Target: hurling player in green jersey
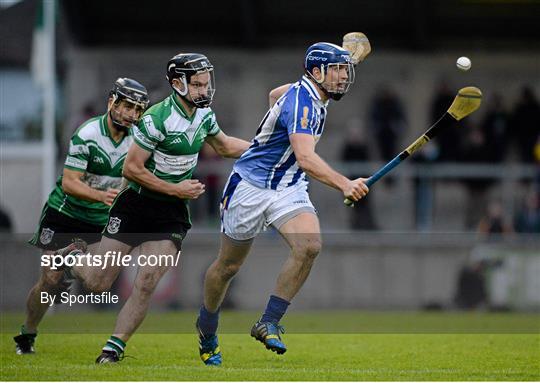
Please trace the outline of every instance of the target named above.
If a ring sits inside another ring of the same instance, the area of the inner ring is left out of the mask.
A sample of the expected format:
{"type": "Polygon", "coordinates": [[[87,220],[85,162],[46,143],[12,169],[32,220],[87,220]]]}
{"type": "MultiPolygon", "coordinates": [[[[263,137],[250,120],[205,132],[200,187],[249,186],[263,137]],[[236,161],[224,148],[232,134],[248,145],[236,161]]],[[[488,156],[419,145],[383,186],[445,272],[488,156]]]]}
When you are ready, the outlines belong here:
{"type": "MultiPolygon", "coordinates": [[[[129,150],[122,173],[129,181],[129,187],[121,191],[113,203],[97,254],[115,251],[118,255],[127,255],[135,247],[139,247],[141,255],[155,254],[176,255],[191,225],[187,201],[200,197],[206,187],[197,180],[191,178],[203,145],[207,142],[220,156],[237,158],[250,146],[249,142],[226,135],[219,127],[213,111],[209,108],[215,91],[214,80],[214,68],[206,56],[195,53],[182,53],[171,58],[167,65],[167,78],[172,89],[172,94],[146,111],[134,132],[134,143],[129,150]]],[[[139,265],[132,292],[119,314],[113,334],[106,343],[95,363],[118,362],[122,357],[126,343],[144,319],[153,293],[158,283],[171,265],[166,263],[157,266],[139,265]]],[[[76,266],[71,269],[72,274],[83,282],[88,289],[98,292],[108,290],[120,271],[120,267],[96,268],[80,268],[76,266]]]]}
{"type": "MultiPolygon", "coordinates": [[[[122,166],[133,140],[131,130],[149,104],[148,93],[145,87],[136,81],[128,78],[118,78],[109,94],[107,113],[84,122],[75,132],[71,139],[63,171],[43,208],[38,228],[30,243],[43,250],[44,254],[55,254],[54,250],[70,244],[74,237],[81,238],[95,249],[101,237],[101,233],[107,221],[109,209],[122,184],[122,166]]],[[[16,343],[16,353],[21,354],[33,353],[38,324],[39,324],[49,305],[41,302],[41,292],[53,293],[67,288],[63,279],[63,271],[42,266],[40,279],[30,291],[27,300],[27,315],[20,334],[14,338],[16,343]]]]}

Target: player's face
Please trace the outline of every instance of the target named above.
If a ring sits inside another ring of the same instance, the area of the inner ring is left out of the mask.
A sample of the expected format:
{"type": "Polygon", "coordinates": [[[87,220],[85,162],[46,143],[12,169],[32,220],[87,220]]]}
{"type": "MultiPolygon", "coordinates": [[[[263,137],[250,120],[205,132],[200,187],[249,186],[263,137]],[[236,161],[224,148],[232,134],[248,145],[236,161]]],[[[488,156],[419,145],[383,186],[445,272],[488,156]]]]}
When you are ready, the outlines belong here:
{"type": "Polygon", "coordinates": [[[354,71],[353,67],[349,64],[336,64],[327,66],[327,71],[325,80],[322,85],[329,91],[335,93],[339,93],[344,94],[348,89],[350,85],[354,80],[354,73],[351,72],[354,71]]]}
{"type": "Polygon", "coordinates": [[[139,120],[143,112],[143,108],[140,106],[126,100],[121,100],[115,104],[111,98],[109,107],[111,111],[112,117],[115,121],[115,122],[124,127],[129,128],[139,120]]]}
{"type": "Polygon", "coordinates": [[[189,84],[188,85],[189,92],[188,93],[192,101],[204,97],[204,98],[208,97],[210,90],[210,75],[207,71],[203,73],[197,74],[192,76],[189,84]]]}
{"type": "Polygon", "coordinates": [[[190,79],[190,83],[188,85],[188,99],[197,105],[200,102],[204,102],[204,100],[211,100],[215,91],[213,87],[213,79],[211,73],[208,71],[207,71],[193,75],[190,79]]]}

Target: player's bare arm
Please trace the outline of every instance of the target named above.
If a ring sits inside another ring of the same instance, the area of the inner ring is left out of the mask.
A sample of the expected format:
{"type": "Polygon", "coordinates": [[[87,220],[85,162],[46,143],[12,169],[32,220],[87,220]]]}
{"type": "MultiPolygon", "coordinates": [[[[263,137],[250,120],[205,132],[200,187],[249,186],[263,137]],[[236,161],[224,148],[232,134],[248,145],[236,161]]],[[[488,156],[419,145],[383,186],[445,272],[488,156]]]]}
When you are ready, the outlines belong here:
{"type": "Polygon", "coordinates": [[[280,86],[271,90],[269,94],[269,107],[271,108],[284,93],[288,90],[291,85],[292,84],[288,83],[280,86]]]}
{"type": "Polygon", "coordinates": [[[95,189],[84,183],[82,180],[84,173],[75,170],[64,168],[62,182],[62,187],[66,194],[85,200],[90,201],[101,202],[110,206],[119,191],[118,189],[109,189],[106,191],[95,189]]]}
{"type": "Polygon", "coordinates": [[[220,156],[227,158],[238,158],[248,149],[251,144],[249,142],[235,137],[229,136],[221,131],[217,134],[213,136],[207,136],[205,140],[220,156]]]}
{"type": "Polygon", "coordinates": [[[144,166],[146,161],[150,158],[151,152],[141,148],[137,145],[132,145],[129,150],[124,165],[123,172],[123,176],[129,180],[134,181],[143,186],[151,190],[161,193],[177,197],[181,199],[197,199],[205,190],[205,185],[195,179],[187,179],[175,184],[167,182],[157,177],[153,174],[144,166]]]}
{"type": "Polygon", "coordinates": [[[313,137],[307,134],[291,134],[289,138],[299,166],[310,176],[325,184],[343,192],[343,195],[347,198],[351,198],[357,201],[366,195],[370,191],[365,184],[365,179],[359,178],[355,180],[351,180],[333,169],[315,152],[315,141],[313,137]]]}

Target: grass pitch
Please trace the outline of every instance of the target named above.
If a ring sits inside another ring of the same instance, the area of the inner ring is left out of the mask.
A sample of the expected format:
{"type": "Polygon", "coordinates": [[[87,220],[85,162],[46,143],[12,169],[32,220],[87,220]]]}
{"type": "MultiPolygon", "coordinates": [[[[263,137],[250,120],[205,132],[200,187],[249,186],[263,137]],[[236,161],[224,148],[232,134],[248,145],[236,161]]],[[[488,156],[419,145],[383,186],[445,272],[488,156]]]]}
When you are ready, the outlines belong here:
{"type": "Polygon", "coordinates": [[[196,334],[191,331],[196,314],[192,312],[151,314],[141,329],[128,343],[126,355],[130,355],[117,365],[95,365],[94,362],[114,323],[116,313],[93,313],[87,314],[59,313],[46,317],[36,343],[37,354],[24,356],[15,355],[12,338],[22,320],[21,314],[2,314],[1,355],[1,380],[213,380],[471,380],[540,380],[540,340],[538,315],[509,314],[441,313],[410,313],[328,312],[289,313],[283,323],[290,331],[283,338],[289,349],[286,354],[279,356],[266,350],[260,343],[250,338],[248,332],[258,313],[228,312],[222,313],[222,334],[219,338],[225,363],[220,367],[205,367],[199,359],[196,334]],[[179,329],[176,333],[166,330],[179,329]]]}

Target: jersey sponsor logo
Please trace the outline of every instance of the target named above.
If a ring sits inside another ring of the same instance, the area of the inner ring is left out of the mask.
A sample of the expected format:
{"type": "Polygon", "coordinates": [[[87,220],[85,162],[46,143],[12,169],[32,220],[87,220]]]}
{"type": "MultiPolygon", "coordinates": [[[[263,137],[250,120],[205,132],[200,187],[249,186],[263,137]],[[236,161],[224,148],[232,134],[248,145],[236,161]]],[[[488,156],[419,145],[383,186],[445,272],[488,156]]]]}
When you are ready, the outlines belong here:
{"type": "Polygon", "coordinates": [[[198,159],[198,153],[191,155],[176,155],[178,156],[164,154],[155,150],[153,158],[156,164],[156,169],[161,172],[178,175],[182,174],[190,170],[196,166],[198,159]]]}
{"type": "Polygon", "coordinates": [[[50,243],[51,242],[54,235],[54,231],[49,228],[43,228],[40,237],[40,242],[44,245],[46,245],[50,243]]]}
{"type": "Polygon", "coordinates": [[[107,227],[107,232],[111,234],[115,234],[118,233],[121,222],[121,219],[117,217],[110,217],[109,223],[107,227]]]}
{"type": "Polygon", "coordinates": [[[174,166],[178,165],[180,162],[180,160],[176,158],[164,157],[163,160],[167,165],[174,166]]]}
{"type": "Polygon", "coordinates": [[[303,111],[303,116],[301,120],[301,127],[305,129],[306,128],[308,124],[308,120],[309,108],[306,106],[304,106],[303,111]]]}
{"type": "Polygon", "coordinates": [[[66,159],[65,165],[83,169],[86,169],[87,165],[87,161],[78,159],[73,157],[68,156],[66,159]]]}
{"type": "Polygon", "coordinates": [[[139,129],[135,129],[135,137],[138,141],[140,143],[147,147],[154,148],[156,145],[142,133],[139,129]]]}

